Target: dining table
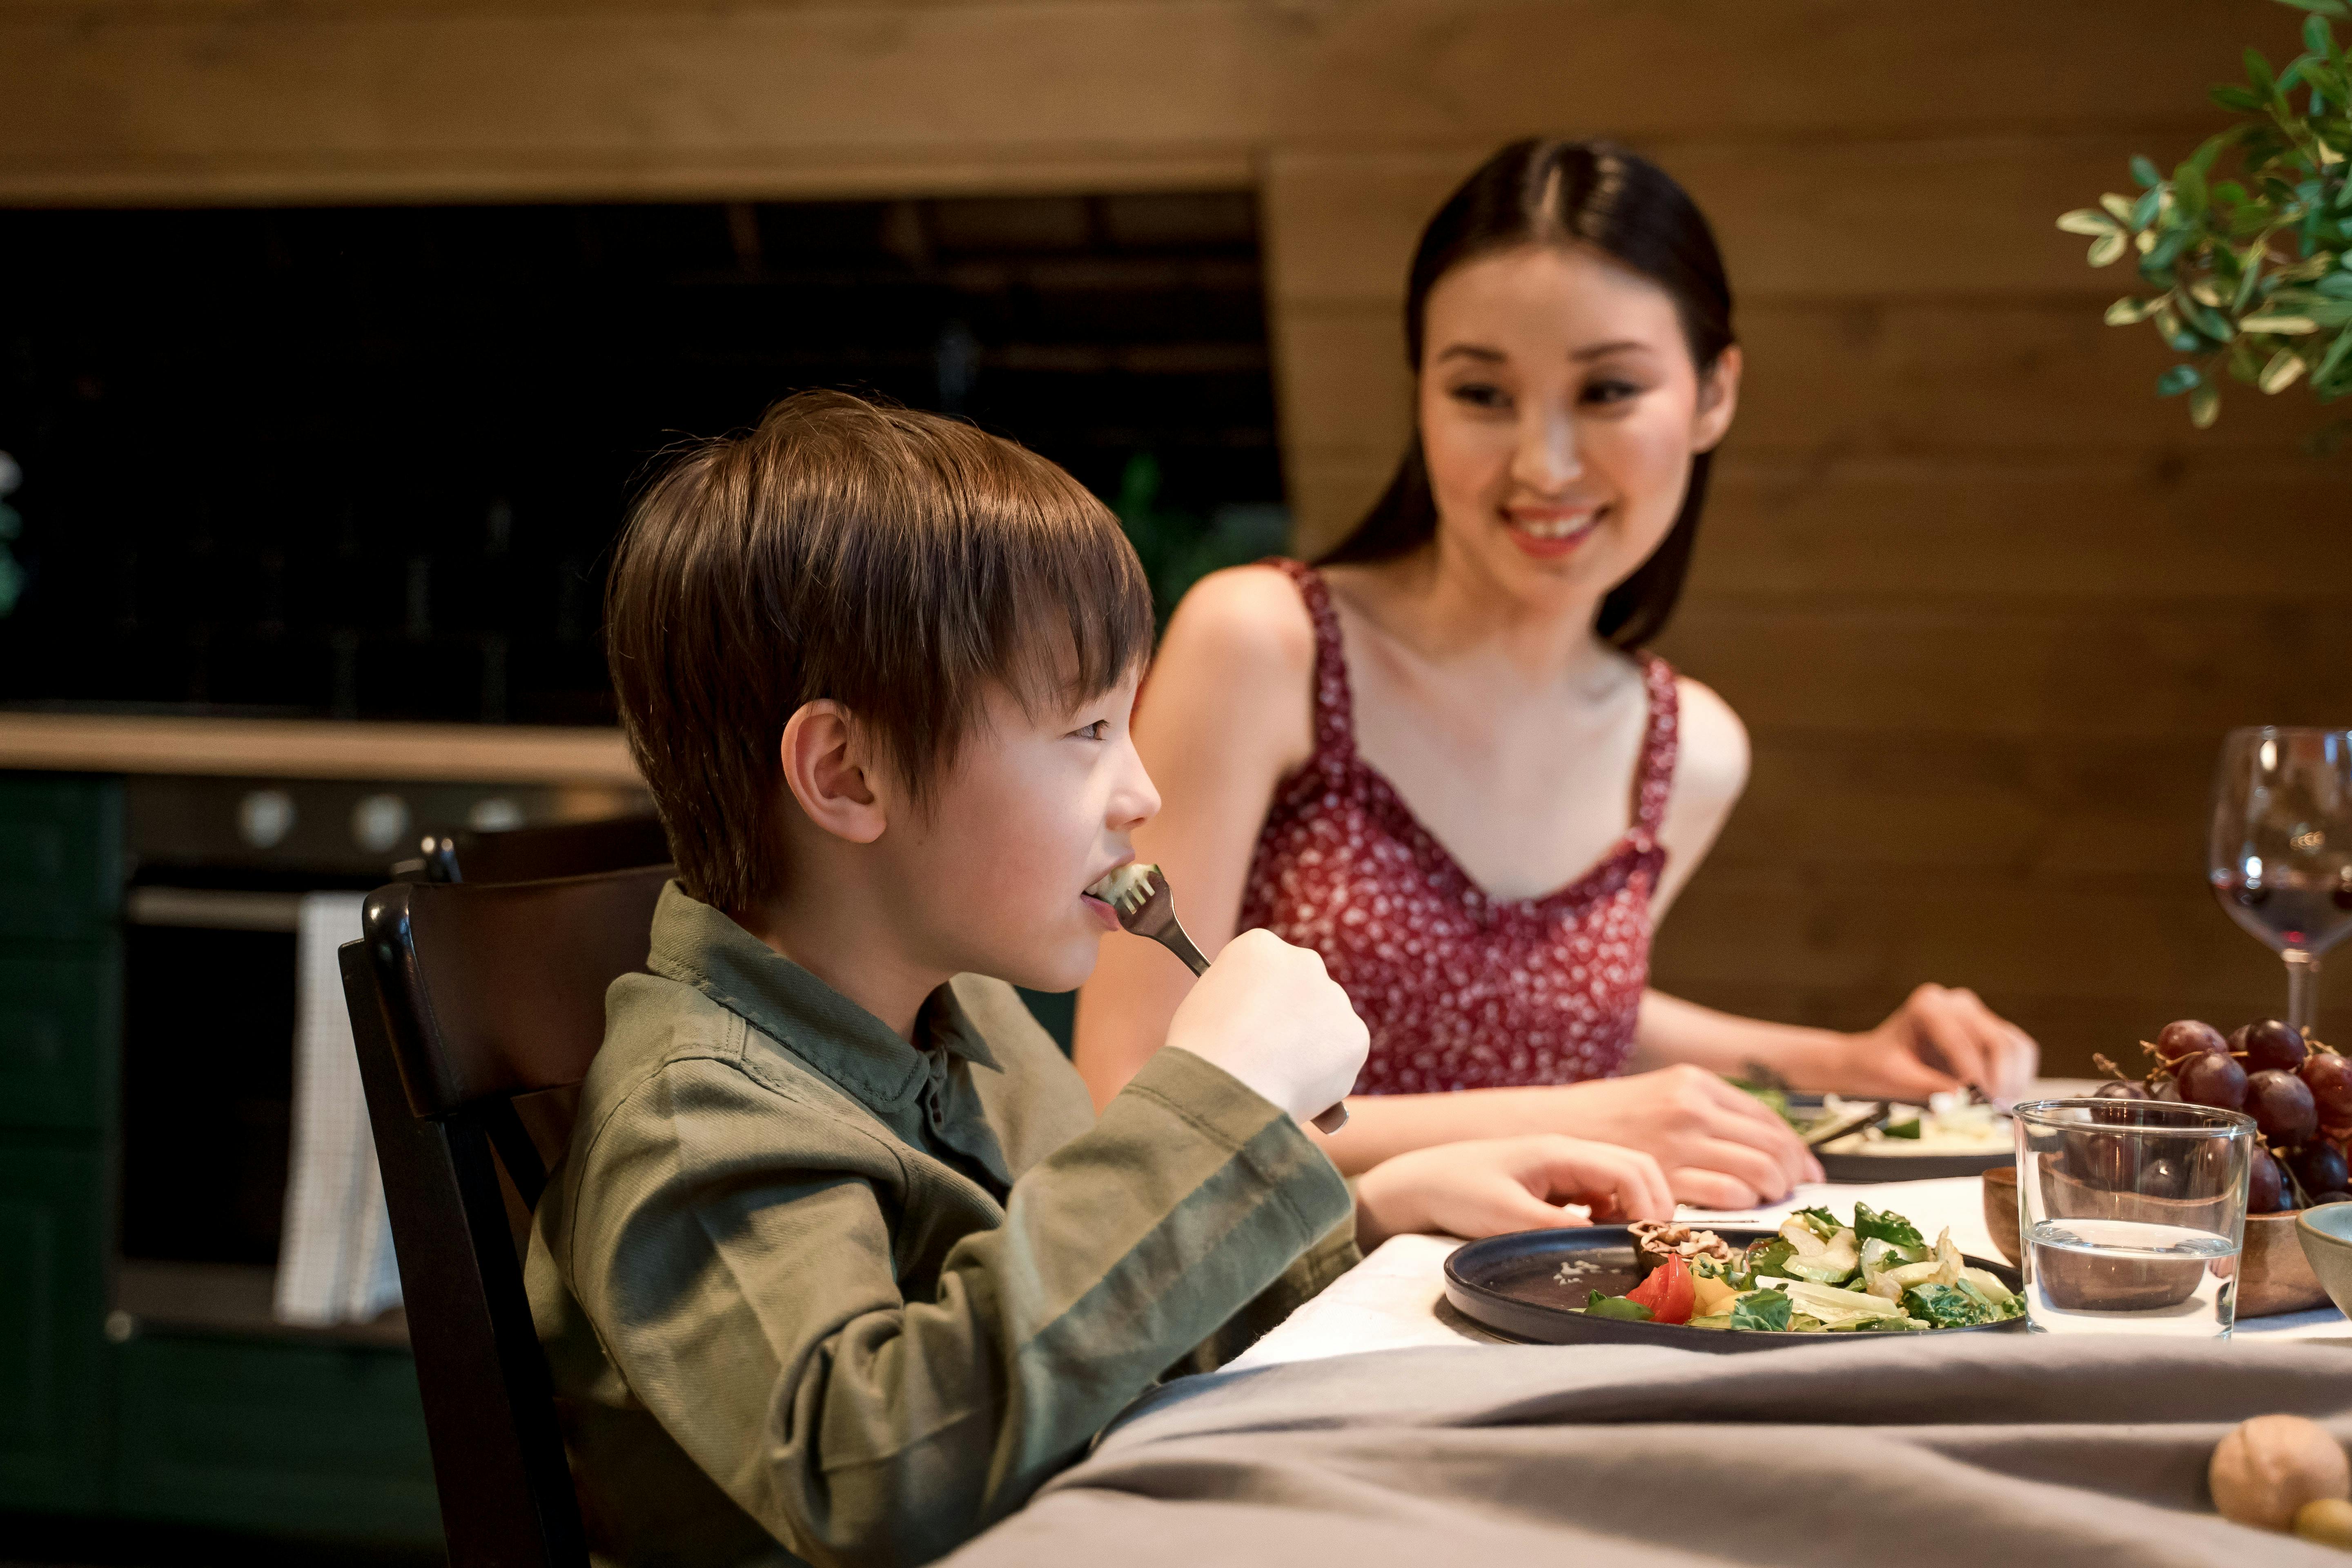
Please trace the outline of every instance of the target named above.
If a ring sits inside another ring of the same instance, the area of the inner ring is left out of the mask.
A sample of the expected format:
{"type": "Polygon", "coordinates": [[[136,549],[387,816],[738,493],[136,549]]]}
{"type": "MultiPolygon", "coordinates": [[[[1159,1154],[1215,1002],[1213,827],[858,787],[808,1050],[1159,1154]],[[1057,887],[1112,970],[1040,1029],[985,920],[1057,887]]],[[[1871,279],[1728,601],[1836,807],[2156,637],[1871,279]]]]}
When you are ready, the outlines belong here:
{"type": "MultiPolygon", "coordinates": [[[[1444,1297],[1444,1261],[1464,1242],[1452,1237],[1412,1234],[1391,1237],[1320,1294],[1307,1302],[1231,1363],[1244,1369],[1363,1352],[1480,1342],[1516,1342],[1457,1311],[1444,1297]]],[[[1857,1201],[1904,1215],[1931,1239],[1947,1227],[1963,1254],[2000,1261],[1985,1220],[1980,1175],[1919,1181],[1871,1184],[1802,1183],[1783,1202],[1741,1212],[1682,1207],[1675,1217],[1688,1223],[1773,1228],[1797,1209],[1822,1205],[1846,1214],[1857,1201]]],[[[2352,1321],[2331,1305],[2306,1311],[2238,1320],[2231,1333],[2234,1342],[2334,1338],[2352,1349],[2352,1321]]]]}
{"type": "MultiPolygon", "coordinates": [[[[2229,1339],[2014,1333],[1872,1335],[1728,1356],[1633,1343],[1525,1344],[1482,1326],[1446,1300],[1444,1268],[1460,1238],[1406,1234],[1391,1238],[1216,1374],[1172,1379],[1129,1407],[1084,1458],[947,1562],[958,1568],[1346,1564],[1346,1568],[1571,1564],[1579,1568],[1977,1568],[2004,1563],[2218,1568],[2346,1564],[2339,1550],[2230,1522],[2215,1513],[2204,1478],[2214,1447],[2235,1424],[2260,1414],[2301,1414],[2352,1443],[2352,1322],[2334,1308],[2239,1321],[2229,1339]]],[[[1983,1258],[1999,1258],[1985,1221],[1980,1176],[1801,1185],[1780,1203],[1739,1212],[1685,1208],[1677,1217],[1704,1225],[1774,1226],[1799,1207],[1870,1203],[1983,1258]]]]}

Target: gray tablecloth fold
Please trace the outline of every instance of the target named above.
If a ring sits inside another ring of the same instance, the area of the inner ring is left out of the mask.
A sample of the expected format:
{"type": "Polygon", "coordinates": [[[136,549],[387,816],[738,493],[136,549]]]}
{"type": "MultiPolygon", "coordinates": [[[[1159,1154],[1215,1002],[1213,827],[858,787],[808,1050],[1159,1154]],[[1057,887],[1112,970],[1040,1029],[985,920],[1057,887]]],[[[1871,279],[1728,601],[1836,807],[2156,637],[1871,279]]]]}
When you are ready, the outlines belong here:
{"type": "Polygon", "coordinates": [[[1649,1348],[1443,1348],[1377,1352],[1181,1381],[1150,1395],[1024,1509],[948,1560],[958,1568],[1343,1563],[1348,1568],[1571,1564],[1584,1568],[1677,1568],[1713,1563],[1811,1568],[2009,1568],[2025,1563],[2343,1567],[2342,1553],[2230,1524],[2211,1513],[2203,1477],[2213,1445],[2239,1419],[2276,1410],[2307,1415],[2352,1439],[2352,1343],[2168,1343],[2145,1339],[1968,1336],[1875,1341],[1729,1357],[1649,1348]]]}

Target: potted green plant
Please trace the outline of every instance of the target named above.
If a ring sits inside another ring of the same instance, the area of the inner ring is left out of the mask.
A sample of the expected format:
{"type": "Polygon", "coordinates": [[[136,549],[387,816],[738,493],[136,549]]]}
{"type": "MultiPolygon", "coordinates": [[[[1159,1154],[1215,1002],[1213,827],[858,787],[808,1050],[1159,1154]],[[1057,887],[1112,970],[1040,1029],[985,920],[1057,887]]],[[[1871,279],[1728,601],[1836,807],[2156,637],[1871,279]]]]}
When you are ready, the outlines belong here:
{"type": "Polygon", "coordinates": [[[2352,393],[2352,71],[2329,22],[2352,16],[2348,0],[2280,0],[2305,13],[2304,53],[2275,72],[2257,49],[2245,51],[2246,80],[2211,89],[2214,103],[2246,117],[2208,139],[2168,177],[2144,155],[2130,161],[2137,195],[2105,194],[2098,205],[2068,212],[2057,220],[2062,230],[2091,237],[2088,262],[2099,268],[2135,255],[2141,286],[2107,307],[2109,325],[2149,322],[2181,360],[2158,376],[2159,395],[2186,395],[2192,423],[2203,429],[2218,416],[2222,374],[2275,395],[2303,380],[2324,403],[2352,393]]]}

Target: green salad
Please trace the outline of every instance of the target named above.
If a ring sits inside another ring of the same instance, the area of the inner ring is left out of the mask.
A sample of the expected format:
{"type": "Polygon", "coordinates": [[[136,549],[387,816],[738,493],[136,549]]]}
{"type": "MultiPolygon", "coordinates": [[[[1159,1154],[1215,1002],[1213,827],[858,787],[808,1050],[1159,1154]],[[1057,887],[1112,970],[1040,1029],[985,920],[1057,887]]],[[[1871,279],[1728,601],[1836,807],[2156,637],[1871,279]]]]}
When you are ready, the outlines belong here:
{"type": "Polygon", "coordinates": [[[1591,1316],[1731,1331],[1840,1332],[1910,1331],[1975,1326],[2021,1317],[2024,1303],[1990,1271],[1968,1266],[1946,1229],[1930,1247],[1908,1218],[1857,1202],[1851,1226],[1821,1206],[1800,1211],[1782,1223],[1777,1234],[1738,1249],[1713,1234],[1677,1224],[1633,1225],[1639,1284],[1622,1297],[1593,1290],[1582,1310],[1591,1316]]]}

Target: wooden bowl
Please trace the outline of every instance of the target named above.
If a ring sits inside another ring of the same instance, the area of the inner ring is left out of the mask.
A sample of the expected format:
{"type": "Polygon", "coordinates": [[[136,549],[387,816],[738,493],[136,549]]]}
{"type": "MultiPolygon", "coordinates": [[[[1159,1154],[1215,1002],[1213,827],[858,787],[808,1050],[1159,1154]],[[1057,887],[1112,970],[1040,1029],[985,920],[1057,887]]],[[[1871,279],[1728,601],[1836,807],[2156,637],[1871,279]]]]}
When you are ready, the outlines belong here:
{"type": "MultiPolygon", "coordinates": [[[[2306,1310],[2327,1303],[2329,1298],[2305,1255],[2298,1234],[2296,1212],[2247,1215],[2235,1312],[2242,1319],[2306,1310]]],[[[2013,1167],[1989,1171],[1981,1177],[1985,1220],[1997,1249],[2014,1265],[2021,1262],[2016,1173],[2013,1167]]],[[[2179,1282],[2136,1279],[2068,1282],[2090,1289],[2134,1289],[2168,1295],[2179,1282]]],[[[2142,1199],[2141,1204],[2160,1205],[2169,1200],[2142,1199]]],[[[2161,1269],[2171,1266],[2158,1264],[2139,1267],[2161,1269]]]]}

